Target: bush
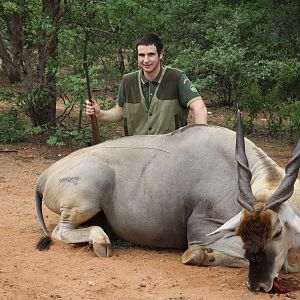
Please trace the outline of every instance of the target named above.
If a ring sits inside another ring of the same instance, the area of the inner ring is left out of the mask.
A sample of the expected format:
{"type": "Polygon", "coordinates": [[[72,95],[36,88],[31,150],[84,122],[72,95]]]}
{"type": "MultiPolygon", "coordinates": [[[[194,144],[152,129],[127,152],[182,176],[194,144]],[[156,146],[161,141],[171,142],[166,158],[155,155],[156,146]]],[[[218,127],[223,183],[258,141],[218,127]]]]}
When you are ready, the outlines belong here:
{"type": "Polygon", "coordinates": [[[249,113],[247,118],[244,120],[245,126],[248,129],[244,131],[247,133],[252,133],[254,128],[254,121],[257,117],[258,113],[260,112],[263,105],[263,98],[261,89],[259,85],[254,83],[249,82],[251,83],[245,83],[245,85],[243,89],[242,90],[241,103],[240,103],[243,108],[247,109],[249,113]]]}
{"type": "MultiPolygon", "coordinates": [[[[72,129],[54,128],[52,129],[54,133],[48,138],[47,143],[48,145],[58,147],[70,146],[73,147],[80,147],[80,148],[92,145],[92,133],[91,126],[88,126],[81,129],[80,131],[76,129],[72,129]]],[[[102,142],[109,139],[114,139],[120,136],[114,131],[117,125],[108,123],[109,124],[103,124],[99,127],[100,133],[100,137],[102,142]]]]}
{"type": "Polygon", "coordinates": [[[78,146],[83,147],[89,145],[91,140],[90,136],[89,129],[84,129],[80,131],[79,131],[75,129],[66,130],[61,128],[57,128],[55,129],[54,130],[54,134],[49,137],[47,141],[47,144],[51,146],[62,147],[67,146],[65,145],[72,146],[78,146]]]}
{"type": "Polygon", "coordinates": [[[13,143],[18,142],[24,140],[27,135],[29,134],[30,130],[30,126],[28,122],[19,118],[19,113],[15,110],[10,110],[12,111],[2,112],[0,116],[0,142],[3,143],[13,143]]]}
{"type": "Polygon", "coordinates": [[[286,126],[286,130],[289,132],[290,136],[290,140],[293,141],[295,140],[295,135],[297,139],[298,138],[300,137],[300,101],[295,101],[295,102],[288,104],[286,104],[282,105],[281,109],[281,113],[284,118],[288,121],[286,126]]]}

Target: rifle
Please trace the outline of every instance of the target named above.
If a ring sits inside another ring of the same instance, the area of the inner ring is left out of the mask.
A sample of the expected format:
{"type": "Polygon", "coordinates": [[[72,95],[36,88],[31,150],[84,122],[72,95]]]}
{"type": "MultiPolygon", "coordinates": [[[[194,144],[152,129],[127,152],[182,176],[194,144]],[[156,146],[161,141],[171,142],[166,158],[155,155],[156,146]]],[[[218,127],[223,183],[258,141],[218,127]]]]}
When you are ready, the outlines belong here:
{"type": "MultiPolygon", "coordinates": [[[[93,139],[93,145],[97,144],[101,142],[99,128],[98,129],[97,119],[95,115],[92,115],[90,116],[91,118],[92,133],[93,139]]],[[[84,60],[83,65],[86,81],[86,87],[88,99],[92,105],[92,99],[90,85],[88,69],[88,65],[86,60],[84,60]]]]}

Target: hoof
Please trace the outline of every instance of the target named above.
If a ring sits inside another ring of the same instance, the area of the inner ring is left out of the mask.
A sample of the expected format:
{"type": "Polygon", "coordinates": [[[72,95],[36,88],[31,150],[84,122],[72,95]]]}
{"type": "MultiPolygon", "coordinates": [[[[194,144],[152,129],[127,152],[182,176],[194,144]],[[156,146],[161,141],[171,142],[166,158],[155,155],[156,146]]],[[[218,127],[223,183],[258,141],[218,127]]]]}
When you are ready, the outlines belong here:
{"type": "Polygon", "coordinates": [[[111,244],[103,244],[95,242],[93,244],[93,249],[95,253],[98,257],[111,257],[112,255],[112,253],[111,244]]]}
{"type": "Polygon", "coordinates": [[[195,265],[199,266],[203,264],[203,261],[205,258],[204,248],[202,246],[198,245],[194,244],[196,245],[190,245],[188,249],[186,250],[182,256],[182,263],[185,264],[191,265],[195,265]]]}

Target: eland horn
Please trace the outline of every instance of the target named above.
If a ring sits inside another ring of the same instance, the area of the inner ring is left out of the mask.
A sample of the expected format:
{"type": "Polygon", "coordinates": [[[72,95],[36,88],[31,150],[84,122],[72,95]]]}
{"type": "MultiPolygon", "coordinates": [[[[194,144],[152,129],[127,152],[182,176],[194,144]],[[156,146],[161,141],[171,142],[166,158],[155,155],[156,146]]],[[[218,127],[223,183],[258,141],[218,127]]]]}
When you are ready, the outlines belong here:
{"type": "Polygon", "coordinates": [[[245,151],[245,144],[243,132],[240,109],[237,112],[237,123],[236,142],[235,157],[237,162],[238,178],[238,183],[239,191],[238,195],[237,200],[241,206],[249,212],[253,212],[254,210],[253,206],[257,201],[252,192],[251,186],[250,182],[251,182],[252,175],[249,166],[245,151]]]}
{"type": "Polygon", "coordinates": [[[292,158],[285,168],[285,172],[286,174],[281,183],[277,189],[267,203],[263,210],[264,211],[275,207],[283,203],[289,199],[292,195],[294,190],[294,184],[298,176],[299,169],[300,165],[300,139],[299,139],[296,147],[293,154],[292,158]]]}

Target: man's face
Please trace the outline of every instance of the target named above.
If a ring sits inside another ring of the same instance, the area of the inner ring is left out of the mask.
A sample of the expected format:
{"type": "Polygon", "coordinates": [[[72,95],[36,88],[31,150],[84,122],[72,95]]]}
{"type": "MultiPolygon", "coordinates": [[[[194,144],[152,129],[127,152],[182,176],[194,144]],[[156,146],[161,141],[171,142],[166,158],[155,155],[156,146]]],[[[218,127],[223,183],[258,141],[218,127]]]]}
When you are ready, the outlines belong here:
{"type": "Polygon", "coordinates": [[[138,64],[143,70],[145,75],[150,74],[157,73],[157,76],[158,75],[160,68],[160,62],[163,57],[163,53],[162,51],[159,55],[158,53],[155,44],[146,46],[140,44],[137,48],[138,58],[138,64]]]}

